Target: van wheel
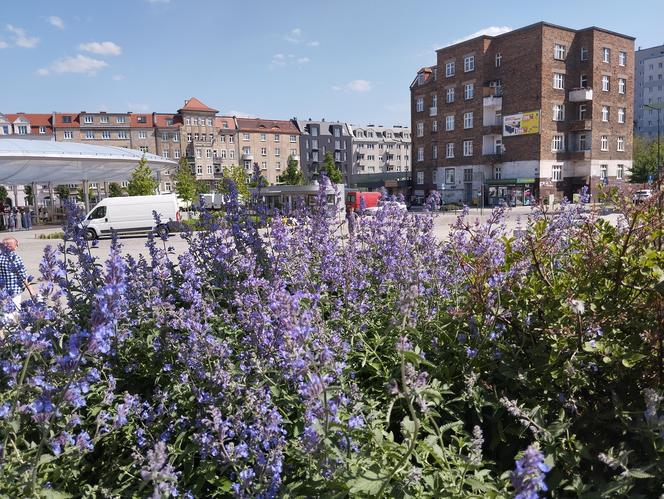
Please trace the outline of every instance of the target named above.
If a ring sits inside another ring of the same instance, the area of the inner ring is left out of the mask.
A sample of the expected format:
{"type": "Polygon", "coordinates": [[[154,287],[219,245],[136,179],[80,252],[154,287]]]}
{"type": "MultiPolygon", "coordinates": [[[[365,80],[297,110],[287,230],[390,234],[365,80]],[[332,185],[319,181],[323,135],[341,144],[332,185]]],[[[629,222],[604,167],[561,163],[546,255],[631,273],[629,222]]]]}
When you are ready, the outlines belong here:
{"type": "Polygon", "coordinates": [[[161,225],[157,227],[156,231],[157,235],[161,238],[165,238],[169,235],[169,231],[167,226],[165,225],[161,225]]]}
{"type": "Polygon", "coordinates": [[[97,237],[96,232],[92,229],[86,229],[84,233],[84,239],[87,241],[92,241],[96,239],[97,237]]]}

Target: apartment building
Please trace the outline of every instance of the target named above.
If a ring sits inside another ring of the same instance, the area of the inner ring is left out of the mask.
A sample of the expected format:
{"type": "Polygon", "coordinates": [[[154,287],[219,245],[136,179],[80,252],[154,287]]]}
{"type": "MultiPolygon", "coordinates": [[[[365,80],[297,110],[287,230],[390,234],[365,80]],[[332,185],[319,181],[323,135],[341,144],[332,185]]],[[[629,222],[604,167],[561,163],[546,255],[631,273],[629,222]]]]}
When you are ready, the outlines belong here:
{"type": "Polygon", "coordinates": [[[626,180],[632,164],[632,132],[634,81],[634,38],[595,27],[577,30],[541,22],[494,37],[484,35],[437,50],[437,65],[420,69],[411,86],[411,115],[413,135],[413,198],[420,201],[433,190],[439,191],[446,202],[490,203],[530,204],[534,199],[571,197],[587,185],[592,192],[600,184],[617,184],[626,180]]]}
{"type": "Polygon", "coordinates": [[[352,177],[350,186],[374,189],[385,187],[392,189],[398,186],[399,181],[405,182],[410,176],[410,163],[411,147],[410,128],[401,126],[385,127],[381,125],[369,125],[362,127],[351,125],[352,137],[352,177]]]}
{"type": "Polygon", "coordinates": [[[220,177],[223,175],[224,169],[239,164],[239,156],[238,125],[235,117],[225,116],[219,116],[215,118],[215,126],[218,132],[215,147],[213,150],[213,160],[215,176],[220,177]]]}
{"type": "Polygon", "coordinates": [[[253,164],[257,162],[261,175],[271,184],[276,184],[279,177],[287,167],[288,157],[299,159],[300,143],[300,131],[294,121],[245,118],[236,118],[237,126],[236,139],[240,157],[240,164],[244,166],[248,173],[253,173],[253,164]]]}
{"type": "Polygon", "coordinates": [[[31,139],[40,138],[51,140],[53,135],[52,118],[52,114],[28,114],[24,113],[8,114],[0,113],[0,137],[5,137],[20,138],[24,135],[31,139]]]}
{"type": "Polygon", "coordinates": [[[345,185],[349,185],[349,181],[352,175],[352,144],[353,136],[348,124],[336,122],[306,120],[298,120],[294,119],[301,134],[300,146],[299,151],[301,160],[300,165],[305,176],[309,179],[316,179],[324,163],[324,158],[327,152],[332,153],[336,165],[342,173],[345,185]]]}
{"type": "Polygon", "coordinates": [[[635,51],[635,87],[634,110],[634,130],[636,135],[649,139],[653,139],[657,137],[658,116],[660,120],[660,133],[664,132],[664,119],[655,108],[664,109],[664,45],[653,47],[635,51]]]}
{"type": "Polygon", "coordinates": [[[218,111],[204,104],[193,96],[191,99],[186,100],[184,106],[178,110],[178,114],[182,121],[180,127],[181,144],[184,146],[182,151],[186,156],[197,179],[213,182],[215,178],[214,174],[213,151],[218,131],[215,125],[215,118],[218,111]]]}

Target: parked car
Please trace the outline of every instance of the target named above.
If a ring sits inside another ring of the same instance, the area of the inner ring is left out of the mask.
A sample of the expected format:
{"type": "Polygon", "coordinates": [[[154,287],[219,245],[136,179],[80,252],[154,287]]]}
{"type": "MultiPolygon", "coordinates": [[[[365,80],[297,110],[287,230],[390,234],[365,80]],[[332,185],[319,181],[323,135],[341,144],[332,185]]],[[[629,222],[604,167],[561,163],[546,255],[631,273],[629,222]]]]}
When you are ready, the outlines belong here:
{"type": "Polygon", "coordinates": [[[634,193],[632,197],[633,202],[637,204],[646,201],[650,198],[652,197],[652,190],[648,189],[642,189],[644,190],[639,190],[634,193]]]}
{"type": "Polygon", "coordinates": [[[169,234],[169,223],[179,222],[180,218],[177,199],[175,193],[165,195],[116,197],[105,198],[94,207],[80,224],[80,228],[84,230],[84,237],[88,240],[93,240],[103,236],[109,236],[114,231],[119,234],[145,234],[153,231],[161,236],[169,234]],[[162,223],[157,224],[152,212],[158,212],[162,223]]]}

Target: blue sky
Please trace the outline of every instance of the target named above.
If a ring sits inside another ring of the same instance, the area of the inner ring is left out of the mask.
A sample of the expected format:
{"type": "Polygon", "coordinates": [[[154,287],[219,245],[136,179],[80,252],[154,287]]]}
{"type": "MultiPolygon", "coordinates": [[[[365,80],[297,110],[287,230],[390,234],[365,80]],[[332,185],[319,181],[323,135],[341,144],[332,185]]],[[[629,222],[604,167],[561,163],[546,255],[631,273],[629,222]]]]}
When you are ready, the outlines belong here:
{"type": "Polygon", "coordinates": [[[224,113],[286,119],[293,117],[347,121],[356,124],[409,124],[409,85],[419,67],[435,63],[435,49],[485,29],[516,28],[543,20],[577,29],[594,25],[636,36],[636,46],[647,47],[664,43],[662,24],[664,5],[660,0],[633,1],[626,5],[608,0],[529,2],[508,0],[481,2],[335,0],[331,1],[303,0],[243,1],[187,0],[39,1],[24,0],[0,3],[0,63],[3,67],[0,88],[0,112],[107,111],[174,112],[192,95],[224,113]]]}

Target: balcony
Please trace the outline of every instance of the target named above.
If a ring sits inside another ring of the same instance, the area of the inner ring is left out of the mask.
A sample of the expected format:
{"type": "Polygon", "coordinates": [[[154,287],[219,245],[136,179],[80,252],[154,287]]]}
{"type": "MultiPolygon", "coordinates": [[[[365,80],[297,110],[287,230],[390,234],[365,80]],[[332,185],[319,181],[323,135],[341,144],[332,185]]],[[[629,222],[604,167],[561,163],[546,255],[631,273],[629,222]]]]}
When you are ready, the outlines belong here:
{"type": "Polygon", "coordinates": [[[489,153],[483,154],[483,157],[485,161],[491,164],[502,162],[502,158],[503,156],[502,151],[496,151],[489,153]]]}
{"type": "Polygon", "coordinates": [[[491,124],[489,125],[484,125],[483,128],[483,134],[486,135],[502,135],[502,124],[491,124]]]}
{"type": "Polygon", "coordinates": [[[569,95],[569,100],[572,102],[584,102],[593,100],[593,91],[591,88],[587,88],[579,88],[570,90],[569,95]]]}
{"type": "Polygon", "coordinates": [[[253,154],[251,153],[243,153],[242,156],[242,160],[250,160],[250,161],[254,159],[253,154]]]}
{"type": "Polygon", "coordinates": [[[575,120],[570,122],[569,129],[571,131],[588,131],[592,129],[592,120],[586,119],[581,120],[575,120]]]}
{"type": "Polygon", "coordinates": [[[429,116],[437,116],[437,107],[430,107],[429,112],[429,116]]]}
{"type": "Polygon", "coordinates": [[[573,151],[553,152],[556,154],[558,159],[579,160],[587,160],[591,159],[591,150],[576,150],[578,151],[573,151]]]}

